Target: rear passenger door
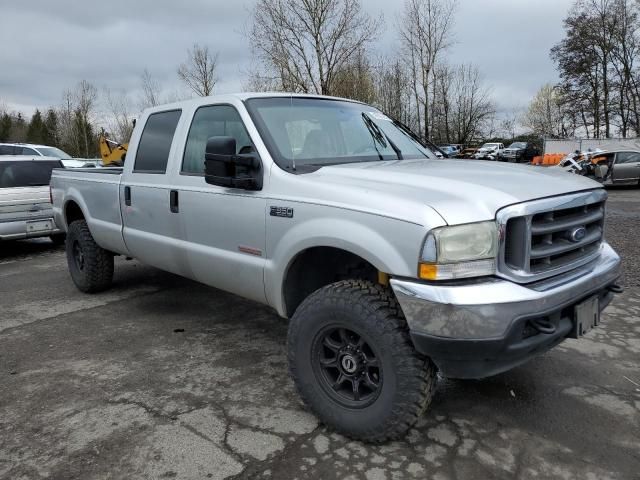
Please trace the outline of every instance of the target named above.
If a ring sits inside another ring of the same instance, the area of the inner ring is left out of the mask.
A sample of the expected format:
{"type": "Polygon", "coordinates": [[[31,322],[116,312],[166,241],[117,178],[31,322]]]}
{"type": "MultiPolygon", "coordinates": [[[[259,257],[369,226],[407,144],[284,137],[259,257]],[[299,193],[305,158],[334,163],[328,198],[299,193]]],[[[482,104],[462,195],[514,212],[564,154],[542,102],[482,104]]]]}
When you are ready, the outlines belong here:
{"type": "Polygon", "coordinates": [[[613,179],[614,183],[632,183],[636,181],[640,178],[640,153],[636,152],[618,152],[616,155],[615,162],[613,168],[613,179]]]}
{"type": "Polygon", "coordinates": [[[171,157],[176,154],[175,135],[181,116],[181,110],[170,110],[153,113],[149,115],[135,151],[135,158],[128,159],[120,188],[120,202],[123,220],[123,235],[126,246],[132,256],[147,264],[181,275],[187,274],[186,266],[188,262],[180,241],[182,237],[179,220],[171,211],[172,176],[167,166],[171,157]]]}
{"type": "Polygon", "coordinates": [[[210,185],[204,181],[204,158],[207,139],[213,136],[230,136],[236,140],[236,153],[248,153],[255,152],[254,144],[237,109],[232,104],[203,105],[195,111],[188,132],[178,176],[175,180],[179,195],[179,210],[175,216],[180,219],[190,265],[190,278],[261,302],[265,302],[263,274],[265,263],[265,229],[266,201],[261,192],[210,185]]]}

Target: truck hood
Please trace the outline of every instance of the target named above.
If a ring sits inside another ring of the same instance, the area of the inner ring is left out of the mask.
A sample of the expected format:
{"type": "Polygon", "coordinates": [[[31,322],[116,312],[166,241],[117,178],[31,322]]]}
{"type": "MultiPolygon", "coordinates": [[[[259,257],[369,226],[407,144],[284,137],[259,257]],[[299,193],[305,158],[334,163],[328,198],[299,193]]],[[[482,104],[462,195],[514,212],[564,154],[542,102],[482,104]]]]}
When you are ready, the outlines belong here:
{"type": "Polygon", "coordinates": [[[325,186],[323,196],[337,200],[355,209],[364,205],[371,211],[423,224],[425,206],[433,209],[450,225],[494,219],[497,211],[506,206],[526,201],[591,189],[602,188],[600,184],[585,177],[546,167],[468,160],[403,160],[345,164],[324,167],[313,173],[302,176],[325,186]]]}

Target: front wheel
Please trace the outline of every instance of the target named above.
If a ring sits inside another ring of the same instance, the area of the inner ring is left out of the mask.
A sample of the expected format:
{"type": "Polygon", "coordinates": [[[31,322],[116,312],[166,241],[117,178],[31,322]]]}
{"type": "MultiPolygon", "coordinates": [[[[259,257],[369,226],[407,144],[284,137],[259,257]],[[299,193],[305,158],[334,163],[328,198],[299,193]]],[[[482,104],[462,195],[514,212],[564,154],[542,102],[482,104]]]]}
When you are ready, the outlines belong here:
{"type": "Polygon", "coordinates": [[[68,229],[66,241],[66,252],[68,267],[73,281],[77,288],[86,293],[95,293],[105,290],[111,286],[114,270],[114,264],[113,255],[99,246],[92,237],[86,221],[78,220],[71,223],[68,229]]]}
{"type": "Polygon", "coordinates": [[[429,359],[417,353],[411,341],[408,328],[395,299],[387,289],[367,281],[349,280],[335,283],[322,288],[310,295],[298,308],[290,322],[288,338],[288,357],[291,374],[301,397],[322,422],[348,437],[369,442],[381,442],[398,438],[406,433],[428,406],[435,391],[436,379],[436,367],[429,359]]]}

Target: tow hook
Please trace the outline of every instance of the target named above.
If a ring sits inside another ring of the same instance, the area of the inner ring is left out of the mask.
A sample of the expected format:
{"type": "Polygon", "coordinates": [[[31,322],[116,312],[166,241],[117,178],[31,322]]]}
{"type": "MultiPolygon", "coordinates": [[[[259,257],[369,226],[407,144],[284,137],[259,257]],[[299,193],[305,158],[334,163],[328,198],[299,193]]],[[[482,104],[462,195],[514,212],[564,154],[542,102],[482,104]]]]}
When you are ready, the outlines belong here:
{"type": "Polygon", "coordinates": [[[553,334],[556,330],[556,326],[552,322],[547,319],[538,318],[529,321],[532,327],[540,333],[547,334],[553,334]]]}
{"type": "Polygon", "coordinates": [[[609,291],[610,291],[617,294],[623,293],[624,289],[620,285],[616,284],[612,284],[607,287],[609,291]]]}

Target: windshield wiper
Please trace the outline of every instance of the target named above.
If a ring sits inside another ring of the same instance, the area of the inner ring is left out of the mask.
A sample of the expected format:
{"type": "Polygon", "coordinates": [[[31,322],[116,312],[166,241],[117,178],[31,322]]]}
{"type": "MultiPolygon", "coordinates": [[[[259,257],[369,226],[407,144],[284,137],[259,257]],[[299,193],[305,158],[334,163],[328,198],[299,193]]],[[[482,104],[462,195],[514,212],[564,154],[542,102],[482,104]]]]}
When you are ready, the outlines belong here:
{"type": "MultiPolygon", "coordinates": [[[[402,160],[403,158],[401,150],[397,146],[383,130],[364,112],[361,114],[366,125],[373,137],[379,141],[381,145],[386,148],[388,142],[389,146],[393,149],[398,159],[402,160]]],[[[381,161],[383,158],[378,151],[381,161]]]]}
{"type": "Polygon", "coordinates": [[[423,140],[418,136],[408,127],[397,119],[392,118],[392,123],[396,126],[408,136],[419,144],[433,152],[438,151],[446,155],[446,152],[445,152],[432,142],[427,139],[423,140]]]}
{"type": "Polygon", "coordinates": [[[380,143],[385,149],[387,145],[384,138],[376,128],[377,127],[367,115],[363,112],[362,114],[363,120],[373,140],[373,146],[377,153],[380,160],[383,160],[383,156],[376,145],[376,141],[380,143]]]}
{"type": "Polygon", "coordinates": [[[398,159],[401,160],[403,159],[403,156],[401,151],[397,145],[383,132],[392,149],[393,149],[396,154],[398,159]]]}

